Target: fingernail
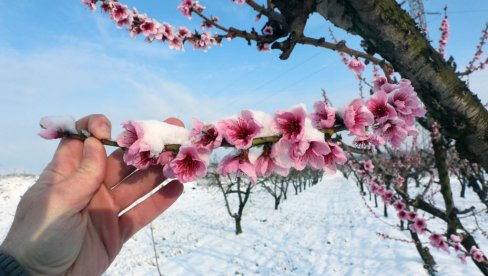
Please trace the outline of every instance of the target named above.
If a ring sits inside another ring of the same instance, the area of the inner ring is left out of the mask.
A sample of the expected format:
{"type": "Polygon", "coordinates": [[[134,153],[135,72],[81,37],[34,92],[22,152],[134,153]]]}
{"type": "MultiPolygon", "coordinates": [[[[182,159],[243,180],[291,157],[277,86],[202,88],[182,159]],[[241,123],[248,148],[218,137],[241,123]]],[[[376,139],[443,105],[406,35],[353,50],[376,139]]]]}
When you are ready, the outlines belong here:
{"type": "Polygon", "coordinates": [[[104,123],[100,126],[101,137],[102,136],[103,138],[110,139],[111,139],[111,129],[109,125],[104,123]]]}

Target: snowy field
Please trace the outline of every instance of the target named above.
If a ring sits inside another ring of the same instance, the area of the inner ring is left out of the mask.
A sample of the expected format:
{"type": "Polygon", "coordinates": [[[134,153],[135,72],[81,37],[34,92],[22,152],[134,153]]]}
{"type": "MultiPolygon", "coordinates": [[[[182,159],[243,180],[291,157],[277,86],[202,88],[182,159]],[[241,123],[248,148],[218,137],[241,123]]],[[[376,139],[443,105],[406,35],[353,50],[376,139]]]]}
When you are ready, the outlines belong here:
{"type": "MultiPolygon", "coordinates": [[[[408,232],[402,232],[393,226],[398,223],[392,208],[390,218],[378,219],[368,211],[354,184],[347,182],[340,174],[326,177],[322,182],[297,195],[291,186],[287,200],[275,212],[272,197],[264,191],[254,191],[246,208],[242,224],[244,233],[238,236],[234,235],[234,221],[226,213],[222,196],[218,191],[192,185],[186,185],[184,194],[170,209],[152,224],[159,266],[163,275],[381,275],[427,275],[422,266],[421,260],[413,244],[381,239],[376,233],[383,233],[395,238],[408,239],[408,232]]],[[[130,239],[105,275],[158,275],[150,228],[147,227],[130,239]]],[[[14,215],[16,205],[24,191],[35,182],[36,176],[0,176],[0,239],[4,238],[14,215]]],[[[438,266],[439,275],[482,275],[469,259],[468,265],[461,265],[455,256],[431,249],[438,266]]],[[[470,191],[466,199],[455,201],[461,210],[463,206],[467,207],[478,201],[470,191]]],[[[488,251],[488,240],[477,231],[473,234],[484,251],[488,251]]],[[[481,214],[479,223],[482,228],[488,229],[487,214],[481,214]]],[[[471,230],[475,223],[467,220],[466,225],[471,230]]],[[[379,216],[383,208],[373,209],[379,216]]],[[[436,227],[429,220],[429,227],[436,227]]]]}

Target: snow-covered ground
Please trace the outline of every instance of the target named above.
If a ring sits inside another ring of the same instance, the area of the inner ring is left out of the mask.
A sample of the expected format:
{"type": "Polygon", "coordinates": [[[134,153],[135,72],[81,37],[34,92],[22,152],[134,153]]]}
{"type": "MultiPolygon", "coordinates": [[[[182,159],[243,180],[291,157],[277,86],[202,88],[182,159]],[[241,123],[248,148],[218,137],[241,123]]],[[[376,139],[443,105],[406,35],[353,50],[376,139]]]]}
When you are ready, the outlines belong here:
{"type": "MultiPolygon", "coordinates": [[[[395,238],[408,239],[408,235],[392,226],[398,223],[395,213],[390,209],[390,218],[376,218],[365,208],[356,186],[338,175],[325,177],[322,182],[297,195],[290,186],[289,197],[275,212],[272,197],[262,190],[253,193],[246,208],[242,224],[244,233],[238,236],[234,235],[234,223],[225,210],[222,196],[218,191],[187,184],[184,193],[174,206],[152,223],[159,266],[163,275],[248,275],[252,274],[269,275],[427,275],[422,266],[421,260],[413,244],[379,238],[376,233],[383,233],[395,238]]],[[[158,275],[150,229],[146,227],[127,242],[122,251],[105,275],[158,275]]],[[[16,205],[22,194],[35,180],[35,176],[9,176],[0,178],[0,239],[4,238],[14,215],[16,205]]],[[[467,265],[461,265],[453,253],[448,254],[432,249],[433,254],[438,264],[439,275],[482,275],[470,260],[467,265]]],[[[468,193],[467,200],[457,201],[459,206],[468,206],[477,201],[472,193],[468,193]]],[[[475,236],[486,253],[488,247],[488,241],[476,230],[475,236]]],[[[481,227],[488,228],[486,214],[481,214],[481,227]]],[[[379,216],[383,208],[373,209],[379,216]]],[[[428,227],[436,227],[432,222],[428,227]]]]}

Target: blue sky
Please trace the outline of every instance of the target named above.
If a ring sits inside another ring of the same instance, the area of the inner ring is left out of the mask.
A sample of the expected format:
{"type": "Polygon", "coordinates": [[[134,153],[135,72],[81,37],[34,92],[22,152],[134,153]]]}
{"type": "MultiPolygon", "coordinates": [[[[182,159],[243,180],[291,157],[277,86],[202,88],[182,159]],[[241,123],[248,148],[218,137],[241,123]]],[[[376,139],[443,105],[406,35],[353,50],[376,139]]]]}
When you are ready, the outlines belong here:
{"type": "MultiPolygon", "coordinates": [[[[325,89],[335,105],[342,105],[358,95],[358,84],[351,72],[347,70],[336,53],[307,46],[297,47],[289,60],[281,61],[276,51],[261,53],[241,40],[225,41],[223,47],[214,47],[207,52],[193,51],[189,46],[183,53],[170,50],[159,43],[149,44],[140,39],[131,39],[125,30],[118,30],[107,16],[99,12],[89,12],[78,0],[0,1],[0,127],[0,173],[19,172],[39,173],[50,159],[57,143],[43,140],[37,136],[39,118],[48,115],[72,115],[77,118],[92,113],[105,113],[114,123],[114,135],[120,132],[119,124],[126,119],[163,119],[169,116],[177,116],[188,124],[193,117],[210,122],[247,108],[263,110],[270,112],[304,102],[310,109],[314,101],[321,98],[321,89],[325,89]]],[[[449,7],[451,34],[447,52],[455,57],[459,67],[464,65],[472,56],[482,28],[488,20],[488,4],[487,0],[449,1],[426,1],[426,12],[441,12],[446,3],[449,7]]],[[[207,6],[206,14],[219,16],[223,25],[243,28],[253,26],[260,29],[264,21],[254,22],[255,13],[246,6],[238,6],[227,0],[201,0],[202,5],[207,6]]],[[[171,0],[159,1],[140,0],[123,2],[161,21],[166,21],[176,26],[185,25],[192,29],[198,28],[200,20],[189,21],[175,9],[180,2],[171,0]]],[[[471,77],[471,87],[484,101],[488,101],[488,74],[484,72],[471,77]]],[[[305,32],[311,36],[328,36],[327,30],[331,26],[319,16],[312,16],[305,32]]],[[[442,19],[442,15],[427,15],[431,38],[436,46],[439,35],[437,29],[442,19]]],[[[346,39],[351,46],[357,46],[359,40],[339,30],[334,30],[338,39],[346,39]]]]}

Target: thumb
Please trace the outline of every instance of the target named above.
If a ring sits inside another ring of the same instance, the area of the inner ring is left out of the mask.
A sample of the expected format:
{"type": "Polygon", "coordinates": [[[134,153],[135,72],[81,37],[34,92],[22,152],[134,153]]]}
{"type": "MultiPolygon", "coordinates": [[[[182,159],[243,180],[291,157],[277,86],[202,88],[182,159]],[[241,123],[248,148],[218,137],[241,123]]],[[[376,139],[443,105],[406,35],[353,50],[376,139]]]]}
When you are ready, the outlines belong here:
{"type": "Polygon", "coordinates": [[[82,158],[78,167],[66,181],[67,183],[64,185],[69,191],[71,202],[76,206],[83,208],[87,205],[93,195],[99,188],[105,176],[106,166],[106,152],[104,147],[99,140],[89,137],[84,142],[82,158]]]}

